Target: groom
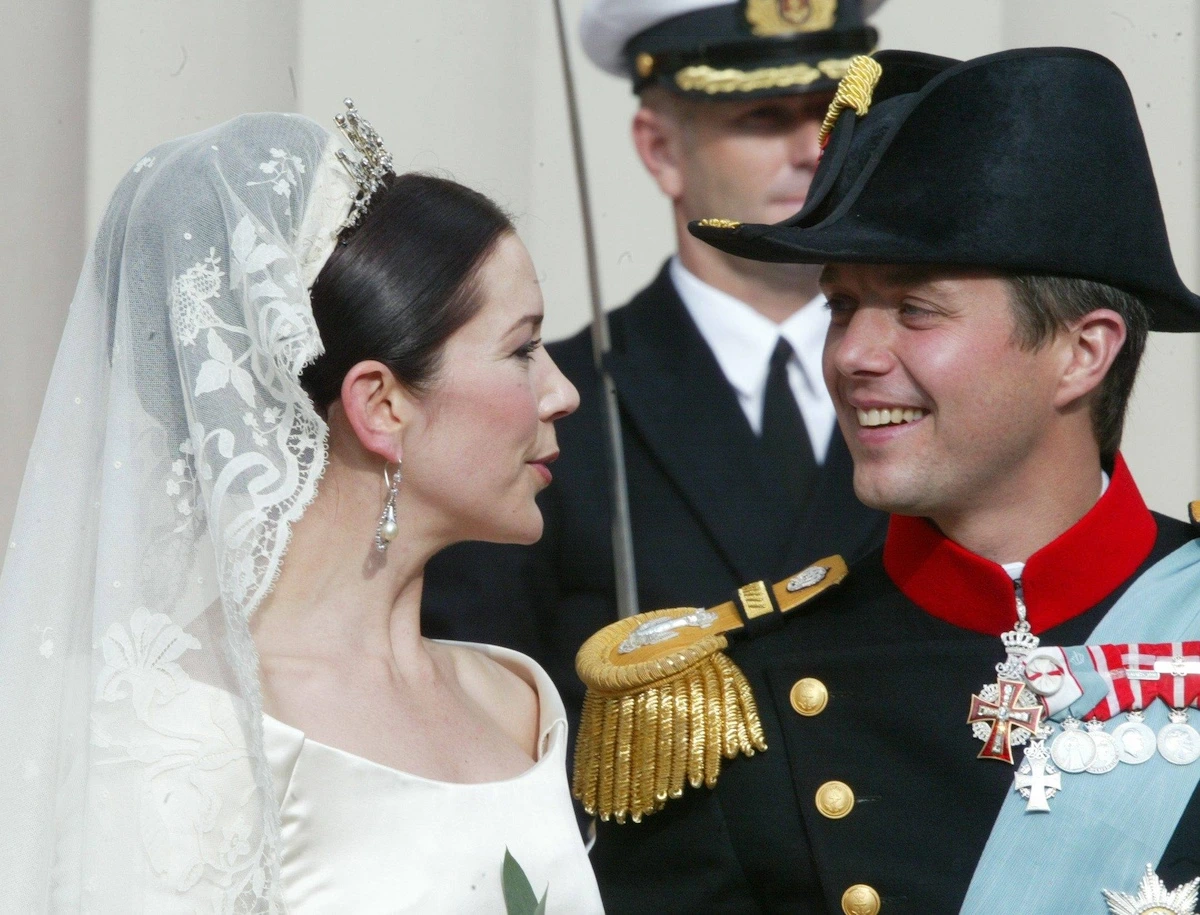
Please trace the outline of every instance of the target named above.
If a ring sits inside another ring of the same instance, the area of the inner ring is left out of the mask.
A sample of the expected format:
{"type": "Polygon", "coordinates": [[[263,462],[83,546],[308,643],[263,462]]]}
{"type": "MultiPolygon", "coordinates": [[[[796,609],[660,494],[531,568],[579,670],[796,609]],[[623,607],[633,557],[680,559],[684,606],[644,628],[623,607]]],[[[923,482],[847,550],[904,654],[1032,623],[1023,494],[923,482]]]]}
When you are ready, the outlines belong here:
{"type": "Polygon", "coordinates": [[[1083,50],[1017,50],[962,63],[915,53],[887,52],[854,63],[825,121],[823,158],[803,211],[782,224],[750,226],[719,218],[692,223],[692,233],[728,253],[759,260],[825,264],[820,283],[832,313],[823,369],[854,464],[858,498],[892,514],[886,545],[848,569],[832,558],[777,586],[749,585],[709,615],[692,610],[664,637],[663,622],[599,634],[579,656],[593,699],[580,731],[576,789],[605,817],[592,855],[608,909],[624,912],[1062,913],[1103,913],[1105,889],[1130,913],[1161,895],[1164,912],[1191,913],[1183,894],[1160,891],[1200,876],[1200,739],[1195,708],[1200,688],[1200,531],[1148,510],[1118,450],[1126,407],[1148,331],[1200,331],[1200,300],[1178,279],[1135,106],[1121,74],[1109,61],[1083,50]],[[675,800],[671,753],[645,751],[668,734],[691,782],[675,800]],[[732,671],[706,635],[726,634],[732,671]],[[738,695],[743,673],[754,703],[738,695]]]}

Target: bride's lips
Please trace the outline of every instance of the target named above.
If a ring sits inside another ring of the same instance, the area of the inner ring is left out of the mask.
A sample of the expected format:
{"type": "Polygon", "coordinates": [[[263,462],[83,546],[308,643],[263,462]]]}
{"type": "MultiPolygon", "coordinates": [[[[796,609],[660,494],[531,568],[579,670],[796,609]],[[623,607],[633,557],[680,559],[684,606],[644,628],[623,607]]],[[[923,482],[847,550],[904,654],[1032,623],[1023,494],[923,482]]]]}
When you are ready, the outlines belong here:
{"type": "Polygon", "coordinates": [[[553,477],[548,465],[558,458],[560,452],[556,451],[528,462],[533,469],[542,477],[544,485],[549,485],[553,477]]]}

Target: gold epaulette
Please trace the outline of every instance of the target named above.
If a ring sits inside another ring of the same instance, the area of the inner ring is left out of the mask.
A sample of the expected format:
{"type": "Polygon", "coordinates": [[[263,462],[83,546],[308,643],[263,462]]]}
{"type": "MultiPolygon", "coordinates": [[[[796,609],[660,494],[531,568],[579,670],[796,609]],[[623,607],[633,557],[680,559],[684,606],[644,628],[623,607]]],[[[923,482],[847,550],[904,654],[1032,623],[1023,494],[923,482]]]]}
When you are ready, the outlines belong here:
{"type": "Polygon", "coordinates": [[[744,675],[723,652],[728,644],[725,634],[743,627],[747,620],[794,609],[847,577],[847,565],[839,555],[820,560],[771,588],[759,581],[738,590],[738,599],[710,608],[675,608],[648,612],[613,623],[590,637],[577,654],[576,668],[587,689],[575,750],[573,791],[589,814],[624,822],[627,816],[635,822],[682,795],[685,781],[695,787],[716,785],[722,760],[767,749],[754,697],[744,675]]]}
{"type": "Polygon", "coordinates": [[[1200,525],[1200,500],[1190,502],[1189,509],[1189,517],[1193,525],[1200,525]]]}

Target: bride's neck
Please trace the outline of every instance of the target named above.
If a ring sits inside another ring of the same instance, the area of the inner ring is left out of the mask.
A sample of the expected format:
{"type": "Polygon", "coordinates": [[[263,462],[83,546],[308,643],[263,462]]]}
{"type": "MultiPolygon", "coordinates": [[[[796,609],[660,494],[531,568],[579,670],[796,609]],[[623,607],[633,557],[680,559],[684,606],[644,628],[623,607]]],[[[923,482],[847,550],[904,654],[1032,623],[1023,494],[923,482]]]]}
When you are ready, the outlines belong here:
{"type": "Polygon", "coordinates": [[[402,495],[397,514],[401,529],[384,554],[376,551],[374,537],[382,505],[382,484],[373,467],[345,461],[332,453],[317,495],[301,519],[293,525],[291,539],[277,583],[253,617],[251,629],[260,654],[325,659],[387,657],[401,663],[421,650],[419,614],[425,564],[436,550],[412,519],[421,513],[405,511],[402,495]]]}

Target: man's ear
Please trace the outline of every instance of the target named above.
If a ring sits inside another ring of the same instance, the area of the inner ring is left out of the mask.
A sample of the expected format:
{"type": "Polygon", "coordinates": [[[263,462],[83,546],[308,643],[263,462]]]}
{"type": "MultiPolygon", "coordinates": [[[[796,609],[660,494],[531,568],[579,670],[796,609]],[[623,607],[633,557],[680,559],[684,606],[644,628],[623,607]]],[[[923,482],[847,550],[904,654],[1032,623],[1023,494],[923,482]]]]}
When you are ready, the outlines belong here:
{"type": "Polygon", "coordinates": [[[655,180],[663,194],[674,202],[682,196],[684,189],[683,175],[679,161],[681,150],[681,126],[676,118],[669,113],[643,104],[635,114],[631,126],[634,145],[645,167],[655,180]]]}
{"type": "Polygon", "coordinates": [[[343,380],[341,388],[341,404],[347,420],[364,448],[390,462],[399,462],[402,456],[401,438],[403,429],[410,421],[416,405],[412,393],[396,379],[391,370],[381,362],[368,360],[355,364],[343,380]]]}
{"type": "Polygon", "coordinates": [[[1064,407],[1098,389],[1126,340],[1126,324],[1117,312],[1109,309],[1098,309],[1087,314],[1064,333],[1066,358],[1055,402],[1056,407],[1064,407]]]}

